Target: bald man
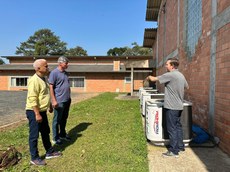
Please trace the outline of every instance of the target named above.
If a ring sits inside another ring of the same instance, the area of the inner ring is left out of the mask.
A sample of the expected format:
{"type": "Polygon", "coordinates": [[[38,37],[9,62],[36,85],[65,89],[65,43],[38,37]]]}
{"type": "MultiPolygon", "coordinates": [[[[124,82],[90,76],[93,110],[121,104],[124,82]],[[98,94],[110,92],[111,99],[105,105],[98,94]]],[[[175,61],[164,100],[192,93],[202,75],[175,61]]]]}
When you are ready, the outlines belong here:
{"type": "Polygon", "coordinates": [[[41,134],[43,145],[46,151],[46,157],[44,158],[48,159],[61,156],[62,155],[60,152],[54,151],[50,141],[50,130],[47,117],[47,109],[48,111],[48,108],[50,113],[54,110],[53,109],[50,102],[50,96],[49,85],[47,84],[45,76],[48,74],[49,70],[47,62],[45,59],[39,59],[34,62],[33,66],[35,70],[36,73],[29,79],[28,84],[28,89],[26,105],[26,112],[27,118],[29,122],[29,145],[31,157],[31,161],[30,162],[31,164],[40,166],[42,165],[46,165],[46,162],[39,157],[38,147],[38,143],[39,133],[40,132],[41,134]]]}

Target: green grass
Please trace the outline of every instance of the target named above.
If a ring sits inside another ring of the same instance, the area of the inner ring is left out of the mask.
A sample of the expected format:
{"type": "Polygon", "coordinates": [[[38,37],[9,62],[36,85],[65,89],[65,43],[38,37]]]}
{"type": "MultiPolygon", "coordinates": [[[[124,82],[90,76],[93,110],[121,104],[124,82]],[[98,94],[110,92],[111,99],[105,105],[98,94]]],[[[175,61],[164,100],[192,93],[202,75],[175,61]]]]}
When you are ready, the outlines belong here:
{"type": "MultiPolygon", "coordinates": [[[[0,148],[2,149],[10,145],[14,145],[22,153],[23,157],[19,164],[5,171],[26,171],[69,172],[77,171],[82,172],[92,172],[96,171],[101,172],[128,172],[132,171],[141,172],[148,172],[147,148],[143,130],[138,100],[118,100],[114,98],[118,95],[117,94],[111,93],[105,93],[91,99],[75,104],[71,106],[70,115],[68,119],[67,129],[72,140],[71,142],[66,142],[62,145],[56,148],[64,153],[62,157],[48,160],[46,160],[47,164],[45,167],[38,167],[29,165],[30,157],[28,143],[28,124],[21,126],[14,130],[0,133],[0,148]]],[[[39,151],[41,156],[44,156],[45,152],[42,146],[41,140],[39,137],[39,151]]],[[[51,124],[52,119],[52,115],[50,115],[49,120],[51,124]]]]}

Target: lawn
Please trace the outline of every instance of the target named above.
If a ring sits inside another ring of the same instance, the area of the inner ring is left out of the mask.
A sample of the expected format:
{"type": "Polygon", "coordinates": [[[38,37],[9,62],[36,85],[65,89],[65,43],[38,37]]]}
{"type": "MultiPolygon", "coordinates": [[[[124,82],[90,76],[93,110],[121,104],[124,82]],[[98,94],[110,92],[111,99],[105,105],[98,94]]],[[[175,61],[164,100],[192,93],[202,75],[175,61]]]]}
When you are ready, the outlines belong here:
{"type": "MultiPolygon", "coordinates": [[[[55,147],[59,150],[63,152],[63,157],[47,160],[46,159],[47,165],[43,167],[40,167],[29,165],[30,157],[28,143],[28,125],[26,124],[21,126],[14,130],[4,131],[0,132],[0,149],[5,149],[8,145],[13,145],[22,153],[23,159],[15,166],[5,171],[25,171],[70,172],[131,172],[148,172],[147,150],[146,141],[143,130],[138,100],[119,100],[114,98],[119,94],[111,93],[105,93],[98,96],[78,103],[71,106],[70,115],[68,119],[67,130],[69,131],[69,135],[72,139],[71,142],[65,142],[63,145],[55,147]]],[[[41,140],[39,137],[39,149],[40,155],[44,157],[45,152],[42,146],[41,140]]],[[[49,114],[49,120],[51,124],[52,119],[52,114],[49,114]]]]}

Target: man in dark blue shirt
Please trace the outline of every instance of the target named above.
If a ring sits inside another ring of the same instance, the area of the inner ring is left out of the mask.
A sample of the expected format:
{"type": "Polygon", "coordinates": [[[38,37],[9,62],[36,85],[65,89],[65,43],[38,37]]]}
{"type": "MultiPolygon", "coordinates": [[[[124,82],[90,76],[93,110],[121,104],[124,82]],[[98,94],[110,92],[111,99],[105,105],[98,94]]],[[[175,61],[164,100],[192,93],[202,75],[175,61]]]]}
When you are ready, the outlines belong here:
{"type": "Polygon", "coordinates": [[[52,127],[53,131],[53,138],[52,142],[59,145],[62,144],[62,140],[64,140],[69,141],[70,139],[67,134],[66,131],[66,125],[69,112],[70,104],[71,104],[70,89],[70,85],[67,72],[65,71],[68,67],[68,63],[69,61],[66,57],[62,56],[58,58],[58,67],[52,71],[51,72],[49,76],[49,80],[50,90],[52,105],[54,109],[54,114],[52,127]]]}

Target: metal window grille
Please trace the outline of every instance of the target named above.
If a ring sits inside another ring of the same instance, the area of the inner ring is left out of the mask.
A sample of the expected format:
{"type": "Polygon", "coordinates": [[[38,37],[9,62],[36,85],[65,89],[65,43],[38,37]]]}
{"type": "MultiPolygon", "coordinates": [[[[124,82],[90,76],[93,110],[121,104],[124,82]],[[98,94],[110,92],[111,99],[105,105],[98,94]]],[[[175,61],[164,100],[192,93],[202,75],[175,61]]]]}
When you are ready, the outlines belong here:
{"type": "Polygon", "coordinates": [[[202,0],[185,0],[185,10],[186,8],[185,15],[186,13],[185,19],[186,37],[186,50],[188,54],[189,58],[190,57],[195,53],[196,46],[201,35],[202,29],[202,0]]]}
{"type": "Polygon", "coordinates": [[[81,77],[76,77],[78,78],[69,78],[70,86],[73,87],[77,87],[84,88],[85,84],[85,78],[81,77]]]}
{"type": "Polygon", "coordinates": [[[22,86],[27,86],[28,78],[29,77],[11,77],[11,86],[15,87],[16,85],[16,87],[19,86],[19,87],[22,86]]]}

